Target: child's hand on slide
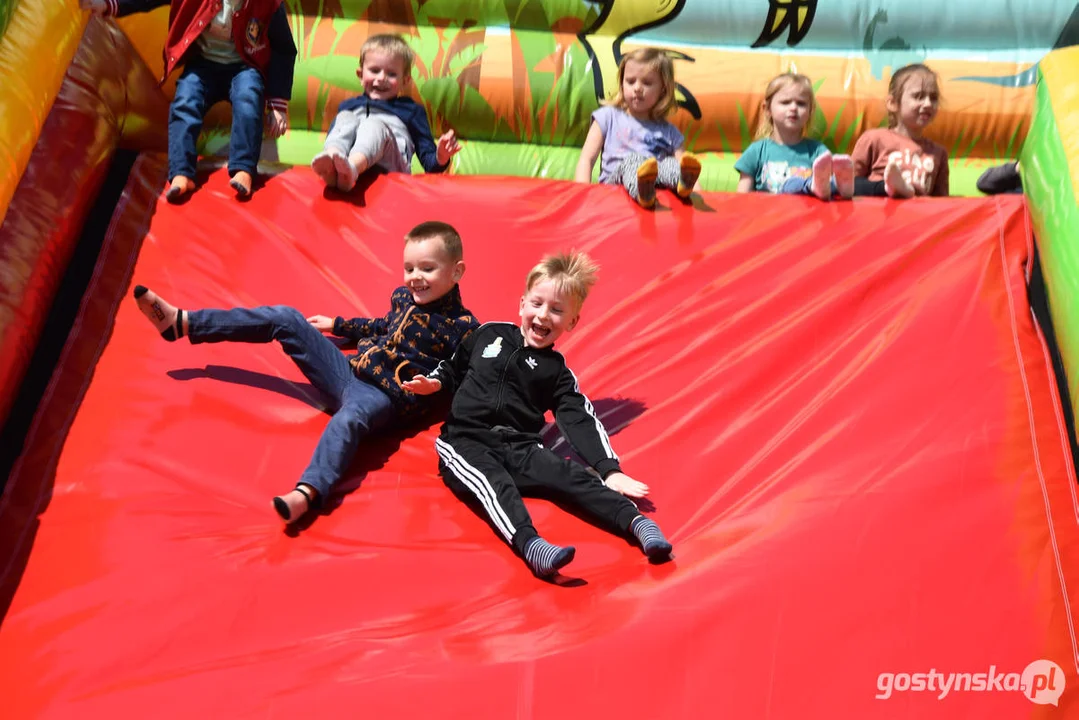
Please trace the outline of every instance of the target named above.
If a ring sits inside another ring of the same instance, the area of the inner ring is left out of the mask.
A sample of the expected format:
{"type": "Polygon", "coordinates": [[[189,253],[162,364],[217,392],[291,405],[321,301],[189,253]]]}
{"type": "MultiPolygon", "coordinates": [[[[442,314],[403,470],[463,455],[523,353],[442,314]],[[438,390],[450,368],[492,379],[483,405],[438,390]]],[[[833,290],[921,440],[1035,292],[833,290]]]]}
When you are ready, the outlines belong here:
{"type": "Polygon", "coordinates": [[[439,138],[437,148],[437,159],[440,164],[444,164],[448,163],[451,157],[462,149],[457,141],[455,131],[450,130],[439,138]]]}
{"type": "Polygon", "coordinates": [[[306,321],[317,329],[323,332],[332,332],[335,319],[320,315],[314,315],[306,319],[306,321]]]}
{"type": "Polygon", "coordinates": [[[619,472],[609,474],[603,482],[607,487],[628,497],[641,498],[649,494],[649,489],[647,485],[635,480],[623,473],[619,472]]]}
{"type": "Polygon", "coordinates": [[[266,122],[267,133],[270,138],[277,138],[282,136],[288,129],[289,125],[287,112],[276,108],[271,108],[266,115],[266,122]]]}
{"type": "Polygon", "coordinates": [[[401,384],[402,388],[417,395],[429,395],[441,390],[441,382],[422,375],[417,375],[412,379],[401,384]]]}
{"type": "Polygon", "coordinates": [[[107,4],[105,0],[80,0],[79,6],[83,10],[88,10],[97,15],[104,15],[107,11],[107,4]]]}

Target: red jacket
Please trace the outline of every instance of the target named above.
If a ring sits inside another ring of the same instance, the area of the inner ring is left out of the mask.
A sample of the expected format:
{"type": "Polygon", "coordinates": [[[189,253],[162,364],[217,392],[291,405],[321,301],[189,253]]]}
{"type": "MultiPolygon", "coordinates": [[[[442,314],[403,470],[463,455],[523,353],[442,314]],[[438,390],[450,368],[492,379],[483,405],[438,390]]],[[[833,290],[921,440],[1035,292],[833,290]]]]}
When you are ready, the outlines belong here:
{"type": "MultiPolygon", "coordinates": [[[[232,31],[238,54],[250,65],[257,68],[265,78],[265,92],[268,104],[284,110],[291,95],[296,49],[281,0],[244,0],[240,8],[233,16],[232,31]]],[[[138,12],[144,12],[169,4],[170,8],[168,30],[164,52],[165,69],[162,82],[175,70],[191,47],[221,9],[222,0],[121,0],[106,0],[108,4],[107,14],[119,17],[138,12]]]]}

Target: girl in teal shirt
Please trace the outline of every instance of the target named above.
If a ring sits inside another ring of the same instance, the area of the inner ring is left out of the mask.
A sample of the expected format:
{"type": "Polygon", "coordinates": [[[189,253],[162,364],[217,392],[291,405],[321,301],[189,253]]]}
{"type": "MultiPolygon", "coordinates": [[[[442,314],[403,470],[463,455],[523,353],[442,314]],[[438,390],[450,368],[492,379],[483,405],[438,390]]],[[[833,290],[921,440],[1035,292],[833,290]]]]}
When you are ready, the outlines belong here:
{"type": "Polygon", "coordinates": [[[853,163],[849,155],[832,155],[823,143],[805,137],[805,130],[815,106],[812,83],[805,75],[785,73],[772,79],[766,89],[756,141],[749,145],[735,164],[735,168],[740,174],[738,192],[762,191],[777,194],[811,194],[827,202],[835,193],[845,200],[853,197],[854,183],[853,163]]]}

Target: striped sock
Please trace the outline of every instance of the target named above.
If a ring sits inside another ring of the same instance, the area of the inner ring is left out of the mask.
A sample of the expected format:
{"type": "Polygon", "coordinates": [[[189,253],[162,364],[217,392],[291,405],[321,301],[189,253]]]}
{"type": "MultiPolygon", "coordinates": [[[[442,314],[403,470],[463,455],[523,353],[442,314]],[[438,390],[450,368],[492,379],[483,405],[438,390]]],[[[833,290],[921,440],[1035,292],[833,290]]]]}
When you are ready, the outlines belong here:
{"type": "Polygon", "coordinates": [[[671,553],[673,547],[667,540],[658,526],[654,521],[639,514],[631,523],[630,529],[641,544],[644,552],[651,559],[666,557],[671,553]]]}
{"type": "Polygon", "coordinates": [[[524,557],[532,572],[538,577],[546,577],[553,574],[573,560],[575,553],[574,546],[563,548],[548,542],[537,536],[528,541],[524,553],[524,557]]]}

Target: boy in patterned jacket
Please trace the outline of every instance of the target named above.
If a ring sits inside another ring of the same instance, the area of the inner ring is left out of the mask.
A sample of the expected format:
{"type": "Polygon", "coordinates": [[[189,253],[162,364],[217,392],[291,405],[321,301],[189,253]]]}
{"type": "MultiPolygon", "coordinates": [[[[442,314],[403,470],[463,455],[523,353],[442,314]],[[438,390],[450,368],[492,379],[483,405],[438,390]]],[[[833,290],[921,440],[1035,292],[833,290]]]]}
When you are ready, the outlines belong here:
{"type": "Polygon", "coordinates": [[[414,376],[433,371],[441,360],[450,358],[457,347],[479,324],[462,304],[458,283],[465,270],[461,237],[451,225],[433,220],[416,226],[404,238],[404,285],[392,292],[390,312],[383,318],[345,320],[318,315],[306,319],[294,308],[283,306],[185,311],[169,304],[148,289],[138,284],[133,291],[138,307],[165,339],[171,342],[186,336],[192,344],[223,342],[267,343],[276,340],[311,383],[325,394],[332,417],[317,446],[312,459],[293,490],[272,500],[274,507],[285,523],[292,523],[321,502],[348,469],[360,441],[396,421],[417,418],[432,406],[402,386],[414,376]],[[356,353],[347,357],[322,332],[329,332],[356,342],[356,353]]]}
{"type": "Polygon", "coordinates": [[[168,124],[169,185],[165,199],[179,203],[195,189],[197,154],[196,145],[206,111],[220,100],[228,100],[233,108],[228,167],[230,183],[240,199],[250,195],[261,151],[265,105],[268,134],[276,139],[288,129],[288,105],[292,87],[296,50],[282,0],[92,0],[80,0],[80,6],[99,15],[120,17],[171,5],[164,51],[164,81],[180,64],[184,65],[170,108],[168,124]]]}

